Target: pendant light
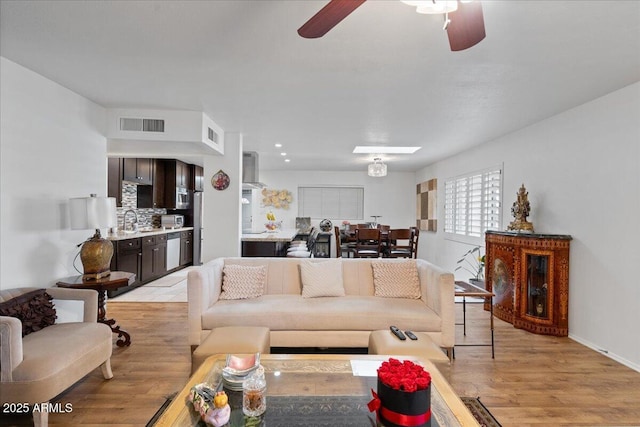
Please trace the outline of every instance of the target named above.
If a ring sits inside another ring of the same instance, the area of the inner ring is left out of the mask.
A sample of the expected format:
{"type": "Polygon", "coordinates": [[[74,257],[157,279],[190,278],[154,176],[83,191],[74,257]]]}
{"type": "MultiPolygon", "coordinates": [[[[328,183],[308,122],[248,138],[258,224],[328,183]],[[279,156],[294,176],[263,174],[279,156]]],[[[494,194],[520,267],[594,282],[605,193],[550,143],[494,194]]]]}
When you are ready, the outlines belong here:
{"type": "Polygon", "coordinates": [[[374,162],[368,165],[368,176],[375,177],[383,177],[387,175],[387,165],[382,162],[381,158],[377,157],[378,158],[374,158],[374,162]]]}

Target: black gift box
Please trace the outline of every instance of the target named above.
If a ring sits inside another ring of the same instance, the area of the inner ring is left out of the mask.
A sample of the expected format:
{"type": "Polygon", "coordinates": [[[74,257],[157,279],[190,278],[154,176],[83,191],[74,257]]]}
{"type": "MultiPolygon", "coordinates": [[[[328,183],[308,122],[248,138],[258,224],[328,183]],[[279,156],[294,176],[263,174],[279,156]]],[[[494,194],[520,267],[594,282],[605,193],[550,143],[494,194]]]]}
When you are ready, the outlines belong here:
{"type": "Polygon", "coordinates": [[[378,411],[378,416],[382,424],[386,427],[405,427],[409,426],[416,427],[431,427],[430,407],[431,405],[430,396],[431,384],[425,389],[412,392],[407,392],[393,389],[387,386],[378,378],[377,387],[377,393],[381,403],[381,407],[378,411]],[[404,416],[423,416],[427,418],[426,422],[418,424],[410,423],[396,424],[385,417],[385,409],[400,415],[395,416],[387,412],[388,417],[401,422],[404,416]]]}

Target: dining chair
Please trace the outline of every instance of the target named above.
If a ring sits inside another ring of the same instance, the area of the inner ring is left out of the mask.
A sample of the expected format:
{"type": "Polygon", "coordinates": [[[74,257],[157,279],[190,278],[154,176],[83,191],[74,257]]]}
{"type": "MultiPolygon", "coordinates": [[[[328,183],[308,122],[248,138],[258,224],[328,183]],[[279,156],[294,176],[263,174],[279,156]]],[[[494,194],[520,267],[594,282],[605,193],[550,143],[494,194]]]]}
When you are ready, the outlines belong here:
{"type": "Polygon", "coordinates": [[[354,245],[351,245],[347,242],[343,242],[341,237],[340,230],[338,226],[334,226],[335,239],[336,243],[336,257],[342,257],[343,253],[346,253],[348,258],[349,258],[355,247],[354,245]]]}
{"type": "Polygon", "coordinates": [[[381,254],[381,247],[380,230],[376,228],[358,228],[356,231],[356,243],[354,256],[357,258],[378,258],[381,254]]]}
{"type": "Polygon", "coordinates": [[[355,231],[358,227],[358,225],[356,224],[348,224],[345,229],[345,233],[348,237],[350,239],[354,241],[355,241],[355,231]]]}
{"type": "Polygon", "coordinates": [[[393,229],[389,231],[388,240],[388,246],[386,252],[387,256],[393,258],[412,258],[414,249],[413,240],[414,231],[411,229],[393,229]]]}
{"type": "Polygon", "coordinates": [[[419,228],[414,226],[409,228],[413,231],[413,240],[412,238],[413,244],[413,258],[417,258],[418,248],[418,243],[420,230],[419,228]]]}
{"type": "Polygon", "coordinates": [[[391,228],[390,225],[377,224],[376,228],[380,229],[381,234],[380,239],[381,237],[381,248],[383,255],[384,256],[388,251],[388,242],[389,232],[391,228]]]}

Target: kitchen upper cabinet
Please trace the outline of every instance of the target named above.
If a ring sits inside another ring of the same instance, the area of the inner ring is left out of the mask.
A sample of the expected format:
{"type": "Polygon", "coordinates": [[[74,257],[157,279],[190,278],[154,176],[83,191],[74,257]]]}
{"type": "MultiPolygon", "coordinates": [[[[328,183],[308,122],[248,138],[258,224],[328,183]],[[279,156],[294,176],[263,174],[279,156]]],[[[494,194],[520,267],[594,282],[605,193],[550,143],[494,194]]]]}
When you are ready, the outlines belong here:
{"type": "Polygon", "coordinates": [[[116,205],[121,208],[122,205],[122,196],[123,158],[108,158],[108,197],[114,197],[116,200],[116,205]]]}
{"type": "Polygon", "coordinates": [[[167,180],[167,185],[172,182],[173,182],[176,187],[185,188],[189,188],[191,181],[191,176],[190,165],[178,160],[171,160],[166,162],[167,180]]]}
{"type": "Polygon", "coordinates": [[[153,185],[137,185],[137,208],[166,208],[165,197],[165,165],[163,161],[159,160],[152,160],[152,177],[153,185]]]}
{"type": "Polygon", "coordinates": [[[152,159],[141,158],[137,159],[133,158],[125,158],[123,162],[123,180],[139,184],[149,185],[153,185],[153,167],[154,163],[152,159]]]}
{"type": "Polygon", "coordinates": [[[191,184],[191,166],[178,160],[164,160],[165,186],[164,193],[165,207],[168,209],[188,209],[190,204],[190,198],[188,193],[188,189],[191,184]]]}
{"type": "Polygon", "coordinates": [[[192,165],[192,172],[191,170],[192,177],[192,184],[191,188],[195,191],[204,191],[204,171],[203,167],[196,165],[192,165]]]}

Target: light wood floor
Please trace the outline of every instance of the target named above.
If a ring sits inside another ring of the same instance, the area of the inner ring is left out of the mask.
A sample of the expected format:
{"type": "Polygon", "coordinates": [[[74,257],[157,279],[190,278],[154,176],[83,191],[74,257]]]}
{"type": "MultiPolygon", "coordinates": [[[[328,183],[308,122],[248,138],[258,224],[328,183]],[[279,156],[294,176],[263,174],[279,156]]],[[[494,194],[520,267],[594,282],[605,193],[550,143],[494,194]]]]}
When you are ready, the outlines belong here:
{"type": "MultiPolygon", "coordinates": [[[[479,397],[503,426],[621,426],[640,425],[640,374],[569,339],[534,335],[514,328],[509,324],[496,319],[496,358],[491,360],[490,347],[458,347],[454,363],[443,372],[459,395],[479,397]]],[[[187,342],[186,303],[138,303],[109,301],[108,315],[117,319],[120,325],[131,333],[133,344],[128,348],[114,347],[112,362],[114,378],[108,381],[103,380],[99,368],[53,401],[64,404],[71,403],[73,409],[71,413],[50,414],[50,426],[144,426],[170,394],[182,388],[190,372],[190,350],[187,342]]],[[[468,304],[467,318],[468,326],[466,339],[469,344],[488,339],[488,313],[482,310],[481,304],[468,304]]],[[[28,425],[23,418],[10,423],[5,419],[0,425],[28,425]]],[[[465,340],[461,326],[457,326],[458,344],[465,340]]],[[[461,321],[461,306],[457,305],[458,321],[461,321]]]]}

